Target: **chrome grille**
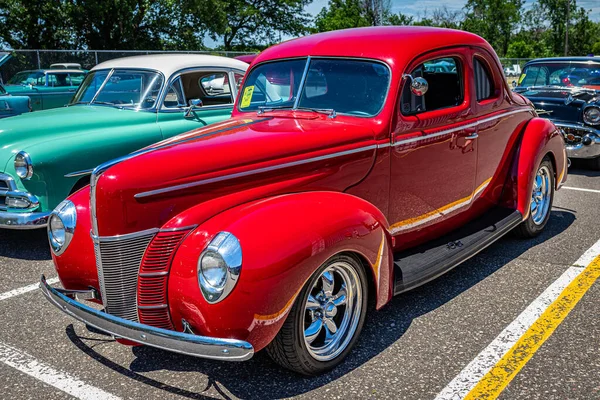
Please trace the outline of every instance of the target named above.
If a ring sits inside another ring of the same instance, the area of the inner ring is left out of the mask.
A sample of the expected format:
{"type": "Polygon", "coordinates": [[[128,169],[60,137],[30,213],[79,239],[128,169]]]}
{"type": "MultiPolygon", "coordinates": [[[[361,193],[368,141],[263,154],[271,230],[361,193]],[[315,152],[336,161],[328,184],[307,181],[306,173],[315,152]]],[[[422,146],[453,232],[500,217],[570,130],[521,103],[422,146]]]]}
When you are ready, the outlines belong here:
{"type": "Polygon", "coordinates": [[[0,211],[5,211],[6,207],[5,203],[7,192],[16,190],[16,186],[13,178],[9,174],[0,173],[0,211]]]}
{"type": "Polygon", "coordinates": [[[149,230],[121,236],[95,238],[94,246],[100,286],[103,302],[107,312],[113,315],[138,322],[137,299],[138,272],[146,249],[158,230],[149,230]]]}

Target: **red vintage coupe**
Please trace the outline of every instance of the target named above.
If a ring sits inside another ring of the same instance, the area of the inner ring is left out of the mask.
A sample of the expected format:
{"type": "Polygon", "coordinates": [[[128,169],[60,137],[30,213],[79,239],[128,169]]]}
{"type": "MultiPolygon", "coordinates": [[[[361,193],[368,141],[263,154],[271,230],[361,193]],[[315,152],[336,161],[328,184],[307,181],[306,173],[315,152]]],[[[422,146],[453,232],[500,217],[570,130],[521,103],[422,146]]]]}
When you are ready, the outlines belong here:
{"type": "Polygon", "coordinates": [[[510,231],[527,238],[539,234],[549,219],[554,193],[566,179],[566,159],[563,138],[552,123],[537,116],[530,102],[507,87],[499,60],[488,43],[476,35],[460,31],[417,27],[374,27],[324,33],[285,42],[260,53],[246,75],[231,120],[172,138],[95,168],[90,184],[59,205],[49,220],[48,232],[57,271],[64,289],[52,288],[42,276],[42,291],[60,310],[124,342],[142,344],[205,358],[236,361],[248,359],[264,348],[278,364],[303,374],[316,375],[337,366],[357,342],[370,302],[379,310],[395,295],[426,283],[473,256],[510,231]],[[104,312],[84,304],[83,299],[104,305],[104,312]]]}

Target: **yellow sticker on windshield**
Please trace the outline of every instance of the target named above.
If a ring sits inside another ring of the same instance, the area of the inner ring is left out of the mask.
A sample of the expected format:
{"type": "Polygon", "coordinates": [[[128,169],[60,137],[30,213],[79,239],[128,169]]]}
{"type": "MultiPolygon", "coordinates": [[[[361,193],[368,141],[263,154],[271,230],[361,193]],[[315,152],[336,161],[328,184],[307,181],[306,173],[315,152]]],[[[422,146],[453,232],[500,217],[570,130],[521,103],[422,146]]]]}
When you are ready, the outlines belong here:
{"type": "Polygon", "coordinates": [[[518,81],[518,85],[520,86],[526,75],[525,74],[521,74],[521,75],[518,81]]]}
{"type": "Polygon", "coordinates": [[[249,86],[245,88],[242,98],[241,105],[242,109],[243,108],[250,106],[253,93],[254,89],[254,86],[249,86]]]}

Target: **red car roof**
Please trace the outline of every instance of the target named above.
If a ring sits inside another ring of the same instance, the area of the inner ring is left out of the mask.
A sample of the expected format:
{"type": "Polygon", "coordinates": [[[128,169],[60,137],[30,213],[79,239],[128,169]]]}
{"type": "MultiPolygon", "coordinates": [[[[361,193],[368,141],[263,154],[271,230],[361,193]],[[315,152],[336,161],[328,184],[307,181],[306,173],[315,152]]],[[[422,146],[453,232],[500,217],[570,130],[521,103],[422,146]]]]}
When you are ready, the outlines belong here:
{"type": "Polygon", "coordinates": [[[316,34],[291,40],[268,48],[256,57],[255,64],[273,59],[309,56],[328,56],[368,58],[383,60],[392,65],[405,64],[418,55],[428,50],[456,45],[472,45],[484,47],[494,53],[490,45],[482,38],[474,34],[463,31],[442,28],[385,26],[347,29],[316,34]]]}

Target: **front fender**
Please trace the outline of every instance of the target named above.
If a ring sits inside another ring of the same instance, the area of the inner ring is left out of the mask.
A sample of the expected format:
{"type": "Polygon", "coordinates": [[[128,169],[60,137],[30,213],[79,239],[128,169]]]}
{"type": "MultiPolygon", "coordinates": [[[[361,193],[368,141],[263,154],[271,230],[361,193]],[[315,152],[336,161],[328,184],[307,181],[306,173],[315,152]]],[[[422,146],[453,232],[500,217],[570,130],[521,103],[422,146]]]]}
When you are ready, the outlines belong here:
{"type": "Polygon", "coordinates": [[[228,210],[204,222],[191,233],[178,248],[171,267],[168,284],[169,305],[173,322],[181,330],[181,320],[186,319],[196,333],[209,336],[235,338],[248,341],[258,350],[266,346],[278,332],[301,289],[317,268],[333,255],[343,252],[352,252],[360,256],[372,278],[376,293],[377,307],[383,306],[391,297],[392,260],[386,219],[380,211],[368,202],[348,194],[331,192],[309,192],[284,195],[254,201],[228,210]],[[201,252],[212,238],[220,231],[230,232],[238,238],[242,247],[242,268],[238,283],[229,296],[222,301],[211,305],[207,303],[200,292],[197,276],[197,263],[201,252]]]}
{"type": "Polygon", "coordinates": [[[527,125],[524,130],[519,148],[516,154],[509,183],[505,195],[510,205],[520,211],[525,219],[529,216],[531,199],[531,192],[535,175],[538,167],[544,157],[548,155],[552,161],[555,171],[556,190],[567,180],[567,159],[563,136],[553,123],[547,119],[533,118],[527,125]]]}

